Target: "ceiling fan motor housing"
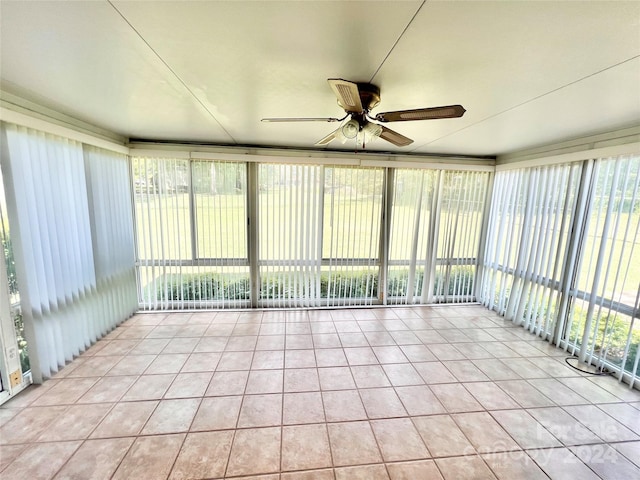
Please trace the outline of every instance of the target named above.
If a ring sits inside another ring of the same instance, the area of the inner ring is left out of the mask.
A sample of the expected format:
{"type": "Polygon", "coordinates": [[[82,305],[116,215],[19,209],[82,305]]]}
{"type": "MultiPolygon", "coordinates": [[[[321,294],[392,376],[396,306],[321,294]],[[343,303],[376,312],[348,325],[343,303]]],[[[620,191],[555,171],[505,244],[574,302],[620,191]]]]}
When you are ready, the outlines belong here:
{"type": "MultiPolygon", "coordinates": [[[[367,83],[356,83],[357,86],[361,104],[364,111],[367,112],[376,107],[380,102],[380,90],[377,86],[367,83]]],[[[348,112],[356,113],[347,105],[344,105],[338,98],[337,104],[348,112]]],[[[339,85],[338,88],[343,94],[348,95],[349,92],[342,90],[339,85]]],[[[348,96],[344,97],[345,98],[349,98],[348,96]]]]}

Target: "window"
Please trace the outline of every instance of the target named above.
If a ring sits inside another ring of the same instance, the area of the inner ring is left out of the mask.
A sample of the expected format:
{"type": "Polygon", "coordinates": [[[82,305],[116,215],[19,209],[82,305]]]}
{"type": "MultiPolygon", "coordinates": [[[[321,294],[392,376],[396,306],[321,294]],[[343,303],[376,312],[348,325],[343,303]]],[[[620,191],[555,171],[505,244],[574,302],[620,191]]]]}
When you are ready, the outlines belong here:
{"type": "Polygon", "coordinates": [[[474,301],[475,272],[489,173],[419,169],[400,169],[320,164],[243,163],[172,158],[132,158],[138,239],[139,295],[142,307],[152,309],[213,307],[218,308],[258,306],[275,307],[369,305],[391,302],[409,303],[474,301]],[[444,201],[439,201],[438,192],[443,192],[444,201]]]}

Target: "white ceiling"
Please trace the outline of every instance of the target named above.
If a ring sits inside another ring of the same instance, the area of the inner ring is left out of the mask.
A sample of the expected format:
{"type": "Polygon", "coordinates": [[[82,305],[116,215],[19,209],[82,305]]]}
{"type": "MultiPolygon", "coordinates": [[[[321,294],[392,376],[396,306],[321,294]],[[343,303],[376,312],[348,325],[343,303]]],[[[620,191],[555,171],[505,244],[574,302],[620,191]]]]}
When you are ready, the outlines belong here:
{"type": "MultiPolygon", "coordinates": [[[[382,100],[375,112],[461,103],[468,110],[463,118],[388,124],[392,128],[416,141],[402,149],[380,140],[367,146],[367,150],[478,155],[496,155],[640,123],[640,2],[540,2],[330,1],[206,2],[95,1],[15,2],[0,1],[2,89],[129,138],[288,147],[309,147],[336,127],[334,123],[272,124],[259,122],[262,117],[337,117],[343,113],[325,79],[336,77],[379,85],[382,100]]],[[[354,145],[333,142],[328,148],[353,150],[354,145]]]]}

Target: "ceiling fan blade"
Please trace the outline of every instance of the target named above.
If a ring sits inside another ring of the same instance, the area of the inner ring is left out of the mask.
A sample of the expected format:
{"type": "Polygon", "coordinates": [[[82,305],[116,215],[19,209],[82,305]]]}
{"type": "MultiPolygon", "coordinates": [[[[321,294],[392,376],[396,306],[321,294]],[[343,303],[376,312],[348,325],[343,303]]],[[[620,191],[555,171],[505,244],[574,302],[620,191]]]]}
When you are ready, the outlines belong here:
{"type": "Polygon", "coordinates": [[[340,79],[328,79],[328,82],[338,99],[338,102],[345,111],[352,113],[359,113],[363,111],[363,107],[361,102],[359,89],[356,83],[340,79]]]}
{"type": "Polygon", "coordinates": [[[338,122],[342,120],[337,118],[313,118],[295,117],[290,118],[262,118],[261,121],[270,123],[287,122],[338,122]]]}
{"type": "Polygon", "coordinates": [[[467,111],[460,105],[448,105],[450,106],[445,106],[426,108],[407,110],[395,111],[380,113],[376,115],[375,119],[382,122],[410,121],[415,120],[440,119],[447,118],[457,118],[462,116],[467,111]]]}
{"type": "Polygon", "coordinates": [[[317,142],[316,141],[315,146],[323,146],[328,145],[328,144],[339,136],[341,129],[342,128],[338,128],[317,142]]]}
{"type": "Polygon", "coordinates": [[[413,140],[398,133],[386,127],[382,126],[381,125],[382,131],[379,136],[379,137],[395,145],[400,147],[409,145],[409,144],[413,143],[413,140]]]}

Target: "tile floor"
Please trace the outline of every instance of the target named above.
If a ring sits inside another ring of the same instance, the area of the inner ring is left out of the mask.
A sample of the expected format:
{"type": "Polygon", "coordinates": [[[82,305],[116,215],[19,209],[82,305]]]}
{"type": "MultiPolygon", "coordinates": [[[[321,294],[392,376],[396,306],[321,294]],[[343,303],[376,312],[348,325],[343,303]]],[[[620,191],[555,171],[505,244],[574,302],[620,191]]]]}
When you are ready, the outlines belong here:
{"type": "Polygon", "coordinates": [[[617,383],[613,378],[588,376],[565,365],[563,353],[479,306],[318,311],[213,312],[135,315],[42,385],[30,388],[0,408],[0,477],[11,479],[119,479],[133,480],[250,478],[257,480],[365,479],[369,480],[468,479],[640,479],[640,393],[617,383]]]}

